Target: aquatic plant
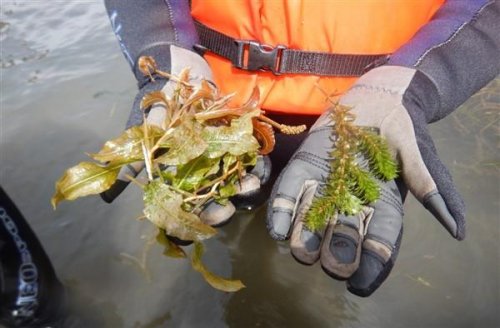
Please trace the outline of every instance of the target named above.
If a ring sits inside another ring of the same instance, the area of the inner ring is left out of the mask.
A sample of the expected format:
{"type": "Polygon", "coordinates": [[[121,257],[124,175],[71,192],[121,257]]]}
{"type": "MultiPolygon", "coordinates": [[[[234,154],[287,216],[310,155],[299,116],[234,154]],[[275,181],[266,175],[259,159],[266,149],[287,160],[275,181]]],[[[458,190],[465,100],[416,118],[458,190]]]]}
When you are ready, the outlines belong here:
{"type": "Polygon", "coordinates": [[[375,130],[354,125],[355,116],[351,111],[351,107],[341,105],[331,97],[327,96],[332,106],[328,113],[333,123],[332,132],[333,147],[329,154],[330,162],[330,171],[325,184],[320,192],[320,196],[315,199],[306,215],[305,220],[306,227],[312,231],[320,231],[327,225],[328,221],[337,214],[343,214],[352,215],[357,213],[361,210],[362,206],[375,201],[379,198],[379,186],[376,179],[391,180],[397,177],[397,165],[393,159],[386,142],[375,130]]]}
{"type": "Polygon", "coordinates": [[[245,286],[238,280],[227,280],[213,274],[206,269],[201,262],[203,251],[202,241],[215,235],[217,230],[201,221],[199,214],[207,202],[214,201],[224,205],[238,190],[238,183],[246,173],[246,169],[256,164],[257,156],[269,153],[273,149],[275,141],[273,127],[285,133],[299,133],[305,130],[305,126],[286,126],[269,119],[259,107],[259,91],[255,89],[249,100],[241,107],[231,109],[228,105],[232,95],[220,96],[218,91],[206,81],[202,81],[200,87],[196,88],[190,83],[189,69],[184,69],[178,77],[158,70],[153,57],[140,57],[139,69],[155,83],[155,77],[164,77],[176,83],[173,95],[167,95],[160,91],[149,93],[142,98],[141,107],[144,111],[144,124],[127,129],[118,137],[105,143],[100,152],[88,155],[97,162],[83,162],[67,170],[56,183],[55,192],[51,200],[54,209],[62,201],[101,193],[109,189],[116,181],[121,168],[134,162],[144,162],[147,175],[147,183],[142,183],[134,178],[128,177],[143,190],[144,216],[161,230],[157,240],[167,247],[164,254],[175,257],[186,257],[184,250],[163,236],[167,235],[183,240],[193,240],[195,245],[191,257],[192,266],[214,287],[226,291],[236,291],[245,286]],[[145,112],[153,106],[163,106],[166,114],[164,120],[157,125],[148,124],[145,112]]]}

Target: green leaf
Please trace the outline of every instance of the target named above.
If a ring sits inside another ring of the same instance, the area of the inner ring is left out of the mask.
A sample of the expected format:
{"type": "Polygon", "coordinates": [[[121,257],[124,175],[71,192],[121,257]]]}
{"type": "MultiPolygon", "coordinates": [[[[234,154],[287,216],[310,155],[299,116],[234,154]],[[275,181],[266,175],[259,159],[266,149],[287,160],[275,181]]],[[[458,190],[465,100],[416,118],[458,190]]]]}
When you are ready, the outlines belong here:
{"type": "Polygon", "coordinates": [[[73,200],[80,197],[96,194],[98,194],[109,189],[116,180],[120,169],[125,163],[113,164],[113,163],[107,166],[102,166],[92,162],[82,162],[77,165],[66,170],[62,177],[55,183],[55,193],[51,200],[52,205],[55,209],[58,203],[63,200],[73,200]]]}
{"type": "Polygon", "coordinates": [[[378,184],[374,177],[369,173],[371,172],[366,171],[354,163],[350,169],[350,179],[352,179],[352,186],[351,190],[354,194],[356,196],[361,199],[364,204],[370,203],[378,199],[380,193],[378,184]]]}
{"type": "Polygon", "coordinates": [[[322,232],[330,219],[335,215],[336,211],[335,204],[330,198],[326,197],[320,197],[314,199],[312,204],[306,215],[305,222],[306,228],[312,231],[317,231],[322,232]]]}
{"type": "MultiPolygon", "coordinates": [[[[117,162],[128,161],[130,162],[144,159],[141,143],[144,139],[144,131],[142,126],[135,126],[126,130],[117,138],[106,142],[101,150],[95,154],[89,154],[92,158],[103,163],[110,162],[117,162]]],[[[163,134],[165,132],[159,127],[152,125],[148,125],[150,144],[154,144],[163,134]]]]}
{"type": "Polygon", "coordinates": [[[202,125],[199,123],[191,119],[184,119],[181,124],[175,128],[171,136],[160,145],[160,147],[168,149],[167,153],[157,158],[155,161],[161,164],[168,165],[182,165],[203,154],[203,153],[208,146],[201,136],[202,125]]]}
{"type": "Polygon", "coordinates": [[[395,179],[398,174],[398,168],[397,164],[392,157],[385,139],[379,135],[364,129],[359,129],[360,149],[369,161],[370,169],[375,176],[386,181],[395,179]]]}
{"type": "Polygon", "coordinates": [[[257,162],[258,156],[258,152],[250,152],[246,153],[239,157],[244,167],[251,166],[255,166],[257,162]]]}
{"type": "Polygon", "coordinates": [[[212,227],[201,222],[200,218],[193,213],[185,212],[181,207],[183,203],[182,196],[172,190],[169,186],[158,180],[154,180],[144,187],[144,204],[145,202],[144,212],[145,216],[158,227],[165,230],[167,234],[185,240],[191,240],[198,241],[209,238],[216,234],[216,230],[212,227]]]}
{"type": "MultiPolygon", "coordinates": [[[[222,205],[226,205],[229,197],[234,196],[238,190],[237,185],[239,182],[239,172],[236,171],[230,175],[225,178],[223,183],[217,188],[218,195],[214,196],[216,202],[222,205]]],[[[256,162],[256,154],[253,155],[255,161],[251,159],[252,155],[250,154],[245,154],[242,156],[236,156],[228,153],[223,156],[222,161],[222,174],[227,174],[228,171],[234,168],[234,167],[239,162],[244,167],[249,165],[242,162],[242,158],[248,159],[248,163],[252,163],[256,162]]]]}
{"type": "Polygon", "coordinates": [[[219,290],[227,292],[235,292],[245,287],[245,285],[239,280],[234,280],[226,279],[216,275],[211,272],[205,267],[201,261],[202,256],[204,251],[202,243],[195,242],[194,249],[191,258],[192,265],[195,270],[202,274],[203,278],[213,287],[219,290]]]}
{"type": "Polygon", "coordinates": [[[220,157],[227,153],[237,156],[250,152],[256,152],[259,148],[259,144],[253,135],[253,131],[252,118],[260,114],[260,110],[254,110],[243,115],[236,119],[232,119],[230,126],[205,126],[202,132],[202,137],[208,145],[208,147],[205,152],[205,156],[212,158],[220,157]]]}
{"type": "Polygon", "coordinates": [[[175,167],[171,167],[165,170],[161,171],[160,170],[161,177],[165,183],[170,184],[168,185],[173,185],[173,183],[175,179],[176,174],[176,170],[175,167]]]}
{"type": "Polygon", "coordinates": [[[219,196],[222,198],[228,198],[236,194],[237,193],[237,189],[235,184],[231,183],[226,183],[226,184],[222,186],[218,189],[219,193],[219,196]]]}
{"type": "Polygon", "coordinates": [[[228,153],[224,155],[222,159],[223,163],[223,172],[228,172],[233,165],[237,162],[238,158],[238,157],[229,153],[228,153]]]}
{"type": "Polygon", "coordinates": [[[204,156],[199,156],[188,163],[177,167],[177,172],[174,180],[173,185],[180,189],[187,191],[192,191],[196,190],[205,183],[207,178],[212,175],[216,174],[221,169],[219,164],[220,160],[219,158],[208,158],[204,156]]]}
{"type": "Polygon", "coordinates": [[[339,194],[335,202],[338,213],[346,214],[349,215],[353,215],[359,212],[362,208],[363,202],[357,197],[348,190],[346,188],[345,192],[339,194]]]}

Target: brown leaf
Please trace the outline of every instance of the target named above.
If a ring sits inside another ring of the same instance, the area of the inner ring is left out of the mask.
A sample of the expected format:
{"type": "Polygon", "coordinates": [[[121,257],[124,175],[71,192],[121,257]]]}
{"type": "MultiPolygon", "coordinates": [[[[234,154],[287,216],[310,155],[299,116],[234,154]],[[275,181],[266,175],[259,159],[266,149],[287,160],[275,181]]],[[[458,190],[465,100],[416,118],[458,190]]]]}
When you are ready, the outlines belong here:
{"type": "Polygon", "coordinates": [[[259,154],[264,155],[268,154],[274,149],[275,143],[275,138],[274,131],[271,125],[260,121],[254,118],[252,121],[253,127],[253,134],[258,141],[260,145],[259,154]]]}
{"type": "Polygon", "coordinates": [[[249,111],[254,109],[259,108],[260,96],[260,92],[258,87],[254,87],[254,88],[252,91],[252,93],[248,99],[242,107],[244,109],[249,111]]]}
{"type": "Polygon", "coordinates": [[[140,108],[143,110],[150,107],[151,106],[156,103],[160,103],[166,106],[168,106],[168,102],[163,92],[161,91],[154,91],[147,94],[143,97],[141,101],[140,108]]]}
{"type": "Polygon", "coordinates": [[[56,183],[55,187],[56,191],[51,200],[52,205],[55,209],[58,203],[64,200],[73,200],[79,197],[95,194],[98,194],[109,189],[116,180],[119,171],[123,164],[123,163],[106,166],[104,167],[92,162],[82,162],[77,165],[67,170],[63,175],[56,183]]]}
{"type": "Polygon", "coordinates": [[[212,90],[208,90],[204,88],[201,88],[192,93],[189,97],[184,103],[182,107],[182,108],[186,108],[190,106],[196,102],[202,99],[207,100],[213,100],[214,96],[212,90]]]}
{"type": "Polygon", "coordinates": [[[149,56],[141,56],[138,61],[138,66],[140,71],[143,75],[148,76],[153,80],[152,74],[156,71],[157,67],[156,63],[153,57],[149,56]]]}

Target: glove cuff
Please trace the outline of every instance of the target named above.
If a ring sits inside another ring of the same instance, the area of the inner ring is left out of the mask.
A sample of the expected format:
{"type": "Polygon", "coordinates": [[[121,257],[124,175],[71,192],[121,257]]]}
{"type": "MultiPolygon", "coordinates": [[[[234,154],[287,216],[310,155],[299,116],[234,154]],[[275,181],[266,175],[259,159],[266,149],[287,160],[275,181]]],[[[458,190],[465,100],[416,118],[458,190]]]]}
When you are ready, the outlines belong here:
{"type": "MultiPolygon", "coordinates": [[[[189,74],[190,78],[189,83],[193,85],[195,88],[199,86],[202,80],[204,80],[214,84],[213,77],[211,69],[205,59],[197,53],[171,44],[170,49],[170,73],[173,75],[179,76],[184,69],[189,68],[190,72],[189,74]]],[[[167,90],[163,91],[167,93],[167,90]]]]}
{"type": "Polygon", "coordinates": [[[401,97],[401,102],[410,114],[414,123],[416,117],[423,117],[426,124],[439,120],[444,116],[440,114],[441,103],[437,87],[427,75],[417,69],[400,66],[394,66],[386,65],[372,70],[363,75],[353,86],[350,90],[361,89],[366,89],[383,92],[388,92],[401,97]]]}
{"type": "MultiPolygon", "coordinates": [[[[379,127],[383,119],[386,115],[385,111],[391,107],[401,105],[403,97],[412,81],[416,73],[416,69],[399,66],[390,66],[386,65],[373,69],[361,76],[351,88],[340,98],[340,104],[353,107],[353,111],[357,116],[357,124],[365,126],[372,126],[379,127]],[[360,108],[366,112],[359,113],[360,108]],[[361,105],[360,101],[366,102],[361,105]],[[379,109],[380,106],[385,107],[379,109]]],[[[312,131],[325,126],[331,126],[333,123],[327,110],[318,120],[311,129],[312,131]]]]}
{"type": "MultiPolygon", "coordinates": [[[[141,56],[152,56],[155,60],[158,69],[178,76],[186,68],[190,68],[190,78],[189,82],[195,87],[199,86],[203,79],[213,84],[212,72],[207,62],[198,54],[192,51],[174,45],[162,44],[158,44],[141,53],[141,56]]],[[[126,125],[126,128],[133,126],[142,124],[143,116],[140,106],[142,99],[145,95],[154,91],[162,90],[166,95],[170,95],[173,91],[177,82],[168,80],[161,77],[155,77],[155,81],[151,81],[149,77],[140,72],[136,64],[134,68],[134,72],[139,83],[140,90],[135,99],[132,110],[126,125]]]]}
{"type": "Polygon", "coordinates": [[[394,95],[399,95],[402,97],[408,88],[415,74],[416,70],[412,68],[397,66],[392,66],[387,65],[378,67],[362,75],[350,89],[348,93],[359,88],[372,90],[375,91],[379,90],[383,92],[390,93],[394,95]]]}
{"type": "MultiPolygon", "coordinates": [[[[185,67],[190,67],[190,75],[192,79],[200,81],[204,79],[212,82],[213,80],[211,69],[203,57],[195,52],[175,45],[164,43],[160,43],[152,46],[141,52],[138,58],[145,56],[149,56],[153,57],[159,70],[175,75],[179,75],[185,67]]],[[[139,88],[143,88],[150,80],[148,76],[146,76],[140,71],[137,60],[133,68],[134,74],[138,82],[139,88]]]]}

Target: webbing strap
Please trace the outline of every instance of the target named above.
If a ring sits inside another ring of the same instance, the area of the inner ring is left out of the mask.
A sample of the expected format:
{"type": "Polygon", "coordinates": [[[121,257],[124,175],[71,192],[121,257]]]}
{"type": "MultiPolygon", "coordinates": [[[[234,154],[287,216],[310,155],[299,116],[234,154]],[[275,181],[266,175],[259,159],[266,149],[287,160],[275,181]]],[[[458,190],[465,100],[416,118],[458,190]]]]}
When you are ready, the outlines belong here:
{"type": "Polygon", "coordinates": [[[210,28],[200,22],[195,21],[200,40],[200,45],[196,45],[197,50],[208,51],[228,59],[237,68],[253,71],[258,70],[270,71],[277,75],[284,74],[304,74],[326,76],[360,76],[369,70],[386,63],[390,55],[386,54],[369,55],[339,54],[289,49],[282,45],[274,46],[265,45],[253,40],[238,40],[210,28]]]}

